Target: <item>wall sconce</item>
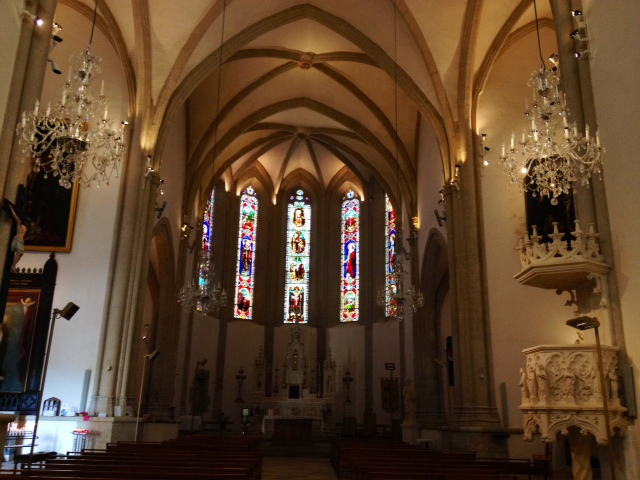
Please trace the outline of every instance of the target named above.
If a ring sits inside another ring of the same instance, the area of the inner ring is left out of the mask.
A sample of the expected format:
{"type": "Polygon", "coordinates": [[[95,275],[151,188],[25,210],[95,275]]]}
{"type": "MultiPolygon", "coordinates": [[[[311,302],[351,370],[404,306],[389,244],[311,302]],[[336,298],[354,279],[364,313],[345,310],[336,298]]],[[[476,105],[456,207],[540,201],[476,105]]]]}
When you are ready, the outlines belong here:
{"type": "Polygon", "coordinates": [[[166,207],[167,202],[165,201],[163,201],[162,205],[159,207],[156,206],[155,209],[157,219],[160,219],[166,207]]]}
{"type": "Polygon", "coordinates": [[[487,146],[485,146],[486,134],[482,133],[481,135],[480,133],[480,140],[481,146],[479,155],[483,160],[482,165],[484,166],[488,166],[489,164],[488,160],[484,159],[484,157],[491,149],[487,146]]]}
{"type": "Polygon", "coordinates": [[[189,238],[191,231],[194,227],[185,222],[184,222],[181,228],[181,239],[185,240],[189,238]]]}
{"type": "Polygon", "coordinates": [[[417,232],[420,228],[420,220],[418,216],[416,215],[411,218],[413,227],[417,232]]]}
{"type": "Polygon", "coordinates": [[[145,158],[146,162],[145,175],[144,173],[145,178],[151,173],[155,171],[153,168],[151,163],[152,157],[151,155],[147,155],[145,158]]]}
{"type": "Polygon", "coordinates": [[[30,20],[33,21],[34,25],[38,27],[43,26],[44,22],[41,18],[33,14],[26,10],[22,10],[20,13],[21,16],[30,20]]]}

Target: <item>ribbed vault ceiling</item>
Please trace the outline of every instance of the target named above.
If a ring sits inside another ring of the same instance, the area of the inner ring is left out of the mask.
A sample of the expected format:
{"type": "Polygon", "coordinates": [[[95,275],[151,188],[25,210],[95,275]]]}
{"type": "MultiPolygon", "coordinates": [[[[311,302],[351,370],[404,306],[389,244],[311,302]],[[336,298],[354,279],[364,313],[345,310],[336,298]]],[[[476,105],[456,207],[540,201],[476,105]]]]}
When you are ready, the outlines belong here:
{"type": "MultiPolygon", "coordinates": [[[[345,166],[365,183],[373,176],[389,187],[400,185],[409,204],[415,203],[419,128],[431,130],[439,145],[439,155],[419,161],[436,162],[448,180],[468,141],[457,125],[462,122],[474,123],[470,118],[474,92],[480,92],[486,72],[509,37],[508,33],[534,22],[533,4],[531,0],[472,1],[454,0],[192,0],[179,3],[174,0],[100,0],[100,24],[122,58],[137,105],[153,105],[143,123],[159,162],[177,111],[188,111],[189,156],[187,166],[188,190],[195,196],[212,177],[238,178],[258,164],[270,178],[275,194],[290,171],[305,170],[325,188],[345,166]]],[[[94,4],[89,0],[59,0],[64,4],[90,15],[94,4]]],[[[548,2],[538,2],[539,17],[552,18],[548,2]]]]}

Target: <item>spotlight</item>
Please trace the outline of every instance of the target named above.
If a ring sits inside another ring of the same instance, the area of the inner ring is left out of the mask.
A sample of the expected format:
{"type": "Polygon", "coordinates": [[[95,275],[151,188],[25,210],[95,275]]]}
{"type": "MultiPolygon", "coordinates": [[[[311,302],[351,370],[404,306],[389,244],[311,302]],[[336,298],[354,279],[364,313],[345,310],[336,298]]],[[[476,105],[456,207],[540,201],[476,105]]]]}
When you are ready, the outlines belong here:
{"type": "Polygon", "coordinates": [[[582,16],[582,11],[580,10],[576,10],[572,11],[572,16],[576,17],[581,16],[582,16]]]}
{"type": "Polygon", "coordinates": [[[22,16],[32,20],[35,26],[41,26],[45,23],[44,22],[41,18],[33,14],[26,10],[23,10],[21,13],[22,16]]]}
{"type": "Polygon", "coordinates": [[[554,64],[556,66],[557,66],[559,61],[559,57],[556,53],[552,53],[548,58],[548,60],[554,64]]]}
{"type": "Polygon", "coordinates": [[[575,52],[575,58],[578,59],[584,59],[588,58],[589,54],[589,50],[586,50],[582,52],[578,51],[575,52]]]}
{"type": "Polygon", "coordinates": [[[579,29],[574,29],[569,35],[570,38],[575,40],[579,40],[581,39],[579,29]]]}
{"type": "Polygon", "coordinates": [[[60,69],[56,63],[52,58],[49,58],[48,61],[49,62],[51,63],[51,66],[53,73],[57,74],[61,74],[62,73],[60,69]]]}
{"type": "Polygon", "coordinates": [[[62,38],[57,35],[52,35],[52,38],[53,42],[57,43],[61,43],[63,40],[62,38]]]}
{"type": "Polygon", "coordinates": [[[487,153],[488,152],[491,150],[490,147],[486,147],[485,145],[484,149],[487,153]]]}
{"type": "Polygon", "coordinates": [[[79,310],[79,306],[70,301],[62,310],[58,309],[53,309],[54,316],[59,317],[65,318],[66,320],[70,320],[75,314],[79,310]]]}
{"type": "Polygon", "coordinates": [[[158,218],[159,220],[163,213],[167,203],[165,200],[162,205],[159,207],[155,207],[155,211],[157,212],[157,220],[158,218]]]}

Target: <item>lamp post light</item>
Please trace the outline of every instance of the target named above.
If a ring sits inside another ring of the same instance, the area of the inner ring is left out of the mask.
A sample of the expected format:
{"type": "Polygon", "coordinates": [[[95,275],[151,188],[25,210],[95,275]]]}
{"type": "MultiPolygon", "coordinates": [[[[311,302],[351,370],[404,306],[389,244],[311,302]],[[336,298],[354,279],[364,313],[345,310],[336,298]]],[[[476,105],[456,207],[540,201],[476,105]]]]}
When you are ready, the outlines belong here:
{"type": "Polygon", "coordinates": [[[137,411],[135,432],[134,439],[137,443],[138,434],[139,430],[139,422],[141,414],[141,410],[142,400],[144,390],[145,382],[145,372],[146,368],[147,360],[151,361],[155,359],[159,355],[159,351],[157,349],[152,352],[148,354],[143,355],[143,363],[139,395],[137,411]]]}
{"type": "Polygon", "coordinates": [[[237,382],[238,386],[238,392],[237,397],[235,401],[238,403],[242,403],[243,402],[242,395],[242,387],[246,377],[244,368],[241,366],[236,375],[235,378],[237,382]]]}
{"type": "Polygon", "coordinates": [[[29,469],[32,465],[35,442],[37,437],[37,433],[40,415],[40,412],[42,408],[43,393],[46,380],[51,346],[56,319],[61,317],[70,320],[80,308],[72,302],[69,302],[62,310],[58,309],[53,309],[46,348],[44,354],[44,361],[42,377],[40,381],[40,387],[38,393],[38,400],[36,410],[35,424],[33,431],[33,438],[31,444],[29,456],[29,469]]]}
{"type": "Polygon", "coordinates": [[[611,480],[616,480],[610,425],[608,402],[608,397],[605,388],[604,371],[599,333],[599,328],[600,324],[597,318],[585,316],[582,316],[565,321],[567,325],[582,331],[592,329],[594,329],[596,342],[597,360],[598,364],[600,387],[602,394],[602,398],[607,442],[609,457],[609,463],[611,480]]]}

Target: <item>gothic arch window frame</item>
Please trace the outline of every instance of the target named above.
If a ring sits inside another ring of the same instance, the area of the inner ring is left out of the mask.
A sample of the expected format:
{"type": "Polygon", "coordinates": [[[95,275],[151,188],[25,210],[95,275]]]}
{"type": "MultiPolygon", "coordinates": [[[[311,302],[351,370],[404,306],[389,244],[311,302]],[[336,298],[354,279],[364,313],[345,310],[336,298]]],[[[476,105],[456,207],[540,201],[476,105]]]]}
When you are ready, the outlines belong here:
{"type": "Polygon", "coordinates": [[[360,265],[360,201],[354,189],[350,188],[343,196],[340,204],[341,210],[341,262],[340,319],[340,323],[355,322],[359,321],[360,283],[359,279],[360,265]]]}
{"type": "Polygon", "coordinates": [[[303,188],[299,186],[289,197],[287,201],[286,227],[284,308],[283,323],[309,323],[310,266],[311,262],[311,237],[312,203],[310,198],[303,188]]]}
{"type": "Polygon", "coordinates": [[[255,275],[255,258],[258,226],[259,206],[258,194],[254,186],[250,185],[242,190],[240,197],[238,235],[235,284],[234,307],[234,318],[251,320],[253,319],[255,275]]]}
{"type": "Polygon", "coordinates": [[[388,194],[385,193],[385,317],[390,318],[395,317],[397,313],[397,304],[393,302],[392,295],[396,287],[396,278],[394,274],[394,268],[397,228],[396,211],[388,194]]]}

